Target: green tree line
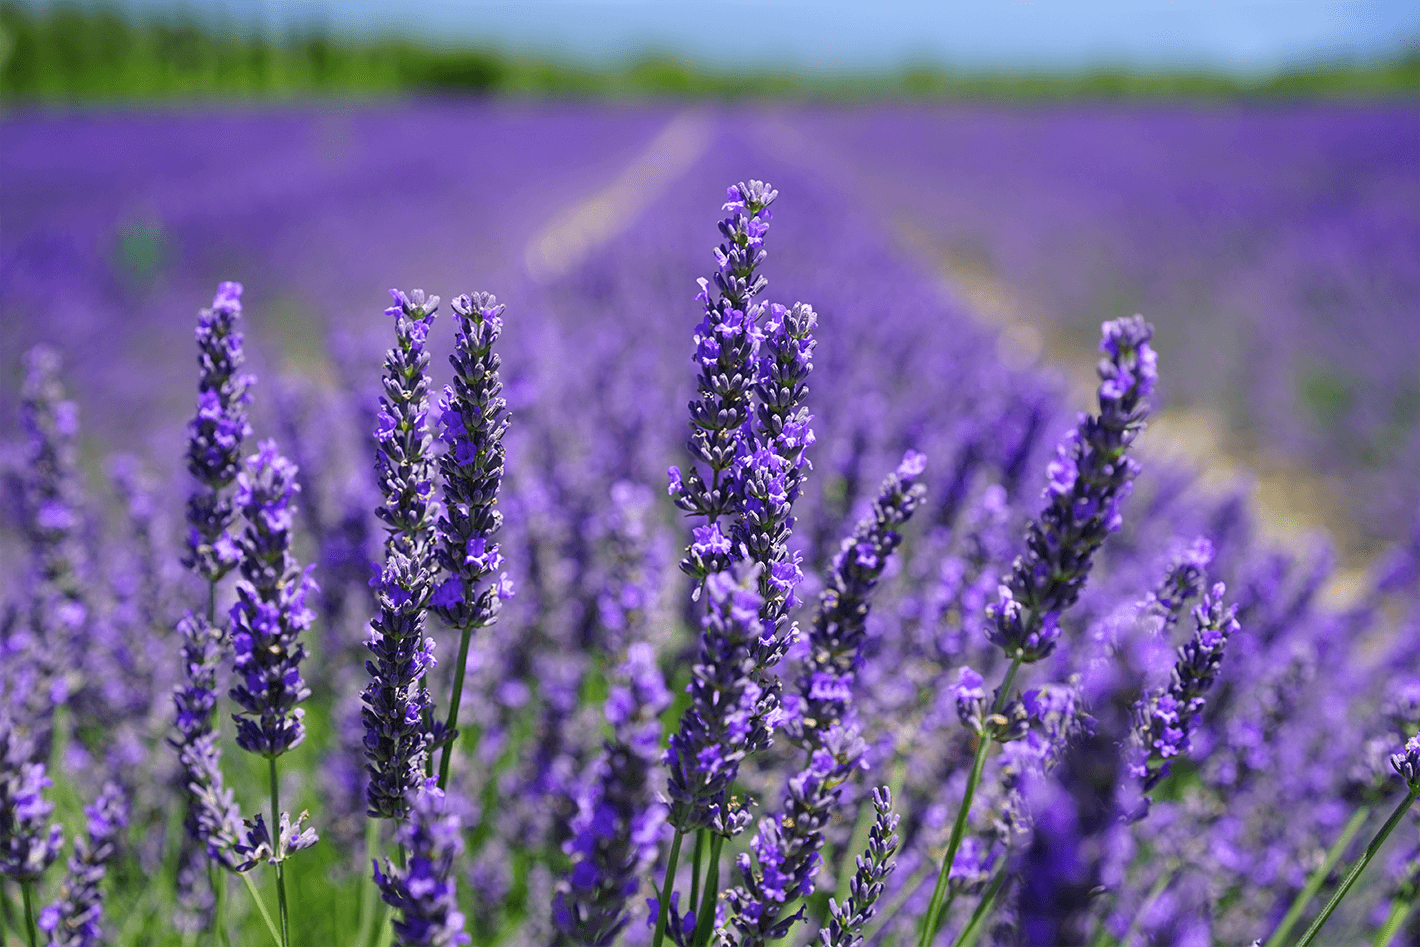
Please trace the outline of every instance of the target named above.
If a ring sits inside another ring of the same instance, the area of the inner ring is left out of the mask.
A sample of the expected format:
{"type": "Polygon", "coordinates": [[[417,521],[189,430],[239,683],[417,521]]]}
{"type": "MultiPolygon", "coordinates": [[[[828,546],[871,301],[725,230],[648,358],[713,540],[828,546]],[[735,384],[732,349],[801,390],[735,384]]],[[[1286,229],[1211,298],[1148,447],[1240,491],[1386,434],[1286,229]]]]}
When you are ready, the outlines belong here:
{"type": "Polygon", "coordinates": [[[0,95],[8,102],[327,94],[393,94],[434,90],[470,94],[636,96],[980,99],[1318,97],[1414,96],[1420,89],[1420,47],[1387,62],[1309,67],[1251,81],[1213,73],[1094,70],[1074,74],[964,73],[936,67],[914,67],[893,72],[826,75],[781,73],[752,74],[695,67],[666,57],[647,57],[621,66],[595,69],[531,56],[511,56],[486,48],[438,48],[395,37],[353,42],[318,31],[277,36],[216,26],[184,11],[162,16],[130,17],[114,6],[86,4],[33,5],[7,0],[0,2],[0,95]]]}

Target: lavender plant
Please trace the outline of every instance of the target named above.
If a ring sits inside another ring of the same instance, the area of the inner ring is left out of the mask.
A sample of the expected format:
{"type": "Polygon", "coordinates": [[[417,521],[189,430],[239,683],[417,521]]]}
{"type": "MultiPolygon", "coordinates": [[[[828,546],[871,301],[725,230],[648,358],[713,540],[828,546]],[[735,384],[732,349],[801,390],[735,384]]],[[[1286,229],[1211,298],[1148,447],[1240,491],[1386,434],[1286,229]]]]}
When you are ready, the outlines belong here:
{"type": "MultiPolygon", "coordinates": [[[[1083,420],[1050,465],[1039,436],[1058,420],[1058,398],[1034,371],[1001,364],[1011,342],[972,327],[843,194],[789,168],[796,225],[819,235],[809,254],[787,242],[776,278],[822,303],[823,343],[815,310],[766,300],[763,241],[773,189],[752,182],[731,189],[714,285],[702,285],[690,473],[672,480],[671,504],[646,492],[679,423],[663,406],[680,380],[665,358],[685,341],[662,307],[682,274],[679,190],[652,197],[645,221],[527,292],[531,317],[506,336],[491,297],[456,303],[455,371],[435,443],[428,425],[434,297],[396,293],[382,385],[357,344],[340,356],[345,391],[279,398],[248,421],[238,289],[225,283],[200,323],[201,397],[187,456],[197,482],[185,552],[209,605],[174,623],[170,595],[134,544],[164,543],[161,516],[111,516],[97,491],[79,500],[87,470],[105,469],[42,404],[62,404],[52,365],[21,432],[65,464],[50,464],[24,444],[8,456],[13,504],[0,510],[0,564],[34,562],[41,488],[67,481],[65,552],[83,607],[84,654],[51,647],[55,687],[38,685],[28,617],[37,583],[17,583],[0,603],[5,708],[22,751],[4,767],[5,858],[28,878],[34,936],[85,938],[91,893],[111,884],[103,932],[121,946],[257,942],[264,909],[251,869],[312,845],[315,833],[278,809],[242,821],[237,798],[257,790],[253,766],[221,764],[218,689],[236,700],[238,744],[286,764],[286,792],[318,800],[322,834],[285,912],[291,941],[306,943],[767,943],[782,936],[829,946],[930,942],[1238,943],[1312,924],[1311,939],[1404,939],[1413,895],[1413,827],[1402,811],[1368,847],[1359,842],[1374,812],[1413,792],[1415,573],[1403,548],[1345,609],[1320,594],[1332,567],[1323,551],[1264,553],[1243,499],[1212,493],[1161,460],[1136,480],[1132,450],[1154,379],[1149,329],[1136,319],[1107,326],[1099,416],[1083,420]],[[130,828],[82,830],[78,773],[120,770],[134,796],[130,828]],[[296,561],[296,470],[267,443],[244,469],[245,437],[271,420],[303,468],[300,495],[326,589],[319,596],[296,561]],[[461,631],[455,693],[435,724],[431,611],[461,631]],[[176,676],[174,759],[164,762],[135,691],[167,691],[176,676]],[[672,506],[692,515],[688,589],[662,576],[656,551],[675,544],[672,506]],[[1208,570],[1211,594],[1177,664],[1172,632],[1208,570]],[[356,572],[362,540],[382,523],[387,547],[372,592],[356,572]],[[50,824],[74,820],[73,883],[45,870],[62,853],[50,824]],[[361,820],[373,855],[391,818],[390,858],[357,875],[361,820]],[[251,904],[224,904],[228,869],[253,891],[251,904]],[[1042,472],[1050,486],[1039,516],[1021,487],[1042,472]],[[54,721],[44,751],[26,701],[54,721]],[[185,814],[188,832],[164,831],[162,809],[185,814]],[[1148,819],[1124,820],[1142,793],[1154,796],[1148,819]],[[366,679],[353,656],[368,617],[366,679]],[[897,467],[874,500],[870,474],[897,467]],[[95,861],[113,847],[102,886],[95,861]],[[331,620],[313,640],[311,612],[331,620]]],[[[0,932],[28,935],[11,875],[0,892],[0,932]]],[[[81,321],[91,304],[68,278],[54,283],[81,321]]],[[[406,250],[421,254],[450,235],[432,223],[406,250]]],[[[79,391],[108,370],[82,363],[79,391]]],[[[308,358],[296,338],[281,358],[308,358]]]]}
{"type": "Polygon", "coordinates": [[[408,795],[422,785],[429,751],[431,704],[424,677],[434,662],[432,641],[424,634],[426,603],[436,571],[433,542],[438,507],[432,499],[434,477],[431,436],[427,431],[427,337],[440,301],[417,290],[408,295],[392,290],[396,304],[386,312],[396,318],[396,345],[386,356],[385,392],[375,436],[380,443],[376,468],[385,503],[375,512],[387,524],[386,556],[377,591],[380,613],[373,621],[367,646],[376,658],[366,665],[373,679],[363,693],[366,764],[370,777],[365,796],[370,814],[391,818],[403,818],[408,795]]]}
{"type": "Polygon", "coordinates": [[[229,693],[242,710],[232,716],[237,725],[237,745],[268,760],[272,829],[280,829],[277,839],[267,845],[270,860],[275,867],[283,947],[288,947],[290,938],[284,862],[296,851],[315,843],[314,832],[299,832],[299,818],[294,821],[280,809],[277,758],[300,745],[305,736],[304,710],[297,705],[311,695],[300,674],[300,664],[307,653],[299,635],[309,628],[314,615],[306,600],[317,591],[310,566],[303,570],[290,551],[295,499],[298,489],[295,466],[281,456],[274,441],[264,441],[238,478],[235,504],[248,524],[240,539],[242,582],[237,585],[237,600],[230,613],[236,684],[229,693]]]}
{"type": "Polygon", "coordinates": [[[433,592],[429,605],[446,623],[459,630],[460,638],[447,720],[433,728],[430,749],[442,747],[437,780],[441,790],[447,785],[472,631],[494,623],[501,604],[513,596],[512,582],[501,568],[504,561],[495,537],[503,518],[496,506],[504,465],[505,449],[502,442],[508,423],[499,372],[500,357],[491,350],[502,332],[504,307],[489,293],[457,297],[452,304],[458,323],[455,353],[449,358],[456,374],[440,405],[443,440],[447,448],[439,460],[443,486],[443,514],[438,523],[438,563],[448,576],[433,592]],[[499,577],[484,588],[480,583],[497,573],[499,577]]]}
{"type": "Polygon", "coordinates": [[[988,608],[987,638],[1012,660],[1002,683],[996,690],[987,721],[1002,720],[981,732],[963,797],[940,868],[932,900],[922,920],[918,947],[929,946],[939,926],[951,871],[990,743],[1024,735],[1002,712],[1008,708],[1012,684],[1021,666],[1045,658],[1057,647],[1060,614],[1076,602],[1091,568],[1093,556],[1108,534],[1119,529],[1122,521],[1119,509],[1139,468],[1127,451],[1142,430],[1149,397],[1157,381],[1156,356],[1149,344],[1153,329],[1138,316],[1105,324],[1100,348],[1105,357],[1098,362],[1100,415],[1084,416],[1059,447],[1048,472],[1047,507],[1028,528],[1025,553],[1014,560],[1010,575],[1000,587],[998,602],[988,608]]]}

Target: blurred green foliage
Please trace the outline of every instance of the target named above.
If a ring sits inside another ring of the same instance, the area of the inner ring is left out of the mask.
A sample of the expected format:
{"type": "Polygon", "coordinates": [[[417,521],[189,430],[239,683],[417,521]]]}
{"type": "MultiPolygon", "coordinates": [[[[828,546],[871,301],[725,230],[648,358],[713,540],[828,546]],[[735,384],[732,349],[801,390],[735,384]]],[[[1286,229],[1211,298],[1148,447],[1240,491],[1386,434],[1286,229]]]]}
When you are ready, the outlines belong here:
{"type": "Polygon", "coordinates": [[[804,74],[715,71],[654,55],[621,67],[596,69],[527,56],[511,57],[491,50],[434,48],[398,38],[346,42],[321,33],[275,37],[215,26],[184,12],[134,19],[109,5],[76,3],[39,6],[7,0],[0,3],[0,95],[7,101],[64,101],[202,96],[273,96],[333,93],[362,94],[434,90],[472,94],[588,96],[779,97],[846,99],[974,99],[1320,97],[1410,96],[1420,92],[1420,48],[1385,64],[1316,66],[1251,81],[1207,72],[1146,73],[1122,70],[1100,70],[1068,75],[1040,74],[960,73],[923,65],[892,73],[804,74]]]}

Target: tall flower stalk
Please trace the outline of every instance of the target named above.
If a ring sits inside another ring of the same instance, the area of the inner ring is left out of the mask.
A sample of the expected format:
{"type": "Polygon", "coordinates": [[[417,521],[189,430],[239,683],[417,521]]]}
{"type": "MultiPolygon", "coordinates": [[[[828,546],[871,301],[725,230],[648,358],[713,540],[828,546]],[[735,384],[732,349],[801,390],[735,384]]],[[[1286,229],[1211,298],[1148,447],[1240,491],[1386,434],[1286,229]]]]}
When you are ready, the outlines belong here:
{"type": "Polygon", "coordinates": [[[101,886],[117,847],[117,836],[126,827],[128,819],[128,803],[123,791],[114,781],[104,783],[96,802],[85,809],[86,834],[75,839],[73,851],[68,859],[66,876],[60,899],[45,909],[40,915],[39,926],[49,934],[51,947],[97,947],[104,942],[101,924],[103,911],[103,894],[101,886]]]}
{"type": "Polygon", "coordinates": [[[374,867],[374,878],[384,900],[402,915],[391,923],[399,947],[457,947],[471,941],[464,929],[465,919],[458,907],[454,865],[464,848],[460,817],[450,810],[444,792],[430,782],[412,794],[408,804],[408,818],[400,824],[396,836],[406,854],[399,866],[386,860],[383,871],[377,862],[374,867]]]}
{"type": "Polygon", "coordinates": [[[271,830],[278,832],[270,858],[275,867],[283,947],[289,947],[289,916],[284,863],[293,851],[316,841],[313,833],[300,834],[305,844],[292,846],[281,830],[297,824],[280,811],[277,759],[305,740],[304,710],[297,705],[311,695],[299,672],[306,652],[299,635],[309,629],[315,614],[306,601],[318,591],[309,566],[303,570],[290,551],[295,497],[299,491],[294,464],[281,456],[274,441],[264,441],[238,478],[235,504],[248,524],[239,540],[242,555],[236,601],[230,612],[236,683],[229,694],[242,709],[234,715],[239,747],[267,759],[271,806],[271,830]]]}
{"type": "Polygon", "coordinates": [[[385,561],[376,585],[379,609],[366,644],[374,658],[366,664],[372,679],[362,695],[366,766],[370,777],[366,792],[367,810],[372,817],[403,818],[410,793],[422,786],[429,752],[429,719],[432,707],[425,684],[426,673],[434,664],[432,640],[425,633],[426,603],[436,571],[433,540],[438,507],[433,498],[434,464],[428,427],[427,337],[440,301],[416,289],[407,295],[391,289],[396,304],[385,311],[396,319],[396,345],[386,353],[383,396],[375,436],[377,441],[376,472],[385,502],[375,512],[386,525],[385,561]]]}
{"type": "Polygon", "coordinates": [[[614,730],[583,794],[577,800],[577,813],[571,824],[572,837],[564,846],[575,859],[570,874],[558,883],[553,903],[553,920],[558,932],[555,944],[609,946],[630,920],[625,910],[642,877],[654,865],[664,825],[664,810],[651,798],[651,781],[660,753],[660,715],[672,703],[649,644],[638,641],[630,646],[626,661],[619,669],[604,711],[614,730]]]}
{"type": "Polygon", "coordinates": [[[445,622],[459,631],[460,638],[447,719],[433,727],[431,748],[442,747],[436,782],[441,791],[447,785],[472,631],[493,624],[502,602],[513,596],[512,582],[500,569],[504,561],[495,538],[503,519],[496,505],[504,469],[505,449],[502,442],[508,423],[499,372],[500,358],[492,349],[502,330],[504,308],[491,293],[458,296],[451,304],[458,323],[454,353],[450,357],[455,377],[440,403],[442,434],[446,449],[439,461],[443,482],[443,510],[438,522],[438,563],[447,577],[430,596],[430,606],[445,622]]]}
{"type": "Polygon", "coordinates": [[[1128,496],[1139,465],[1126,453],[1144,427],[1148,399],[1157,381],[1156,356],[1149,344],[1153,329],[1140,316],[1104,323],[1099,365],[1099,415],[1084,416],[1063,442],[1048,469],[1047,506],[1027,530],[1025,553],[1017,557],[994,605],[988,607],[987,637],[1012,661],[983,721],[1001,720],[1001,724],[982,727],[961,802],[937,876],[935,888],[919,932],[918,947],[929,947],[940,925],[951,872],[991,743],[1019,734],[1002,711],[1006,709],[1017,673],[1023,665],[1036,662],[1051,654],[1060,635],[1059,618],[1077,599],[1091,568],[1093,555],[1107,536],[1121,526],[1120,503],[1128,496]]]}
{"type": "MultiPolygon", "coordinates": [[[[658,896],[654,944],[661,944],[665,935],[676,868],[684,836],[706,827],[719,840],[739,833],[750,820],[748,811],[728,795],[744,758],[769,746],[778,704],[777,694],[761,687],[754,679],[755,662],[752,647],[762,634],[761,599],[757,591],[758,565],[737,576],[725,571],[706,578],[708,613],[704,620],[699,659],[691,670],[690,703],[682,715],[679,729],[671,738],[663,759],[669,771],[668,819],[674,831],[665,877],[658,896]]],[[[709,878],[717,878],[719,845],[713,845],[709,878]]]]}
{"type": "MultiPolygon", "coordinates": [[[[235,872],[246,872],[253,863],[237,854],[241,836],[241,815],[221,770],[221,750],[212,719],[217,704],[216,676],[230,642],[216,615],[217,584],[240,563],[241,551],[232,532],[236,511],[232,501],[233,485],[241,469],[243,440],[252,433],[247,414],[254,377],[241,371],[245,359],[240,325],[242,285],[226,281],[219,286],[211,307],[199,313],[196,334],[199,367],[197,412],[188,425],[187,466],[197,485],[186,503],[187,548],[182,562],[207,584],[207,599],[201,613],[188,612],[176,627],[181,639],[184,677],[174,692],[176,736],[169,741],[178,753],[188,794],[185,822],[188,844],[205,853],[215,901],[199,908],[219,909],[224,901],[216,889],[220,883],[211,866],[216,865],[235,872]]],[[[198,885],[197,852],[187,848],[179,878],[184,885],[198,885]]],[[[219,910],[212,922],[222,932],[226,923],[219,910]]],[[[185,899],[199,905],[195,886],[185,899]]],[[[207,926],[199,916],[195,926],[207,926]]]]}
{"type": "Polygon", "coordinates": [[[1420,732],[1408,739],[1402,751],[1391,756],[1390,761],[1393,768],[1405,783],[1406,793],[1349,871],[1325,906],[1297,943],[1297,947],[1309,947],[1344,898],[1420,795],[1420,732]]]}

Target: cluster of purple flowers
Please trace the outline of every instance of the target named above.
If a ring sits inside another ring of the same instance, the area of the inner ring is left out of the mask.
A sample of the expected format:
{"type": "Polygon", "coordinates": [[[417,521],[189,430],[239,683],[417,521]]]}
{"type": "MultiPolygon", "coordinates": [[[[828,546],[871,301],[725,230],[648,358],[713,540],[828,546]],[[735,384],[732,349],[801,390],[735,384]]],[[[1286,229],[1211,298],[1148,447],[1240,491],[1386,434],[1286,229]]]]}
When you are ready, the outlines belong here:
{"type": "MultiPolygon", "coordinates": [[[[683,945],[1057,943],[1191,945],[1265,938],[1278,947],[1303,923],[1302,944],[1364,928],[1382,945],[1415,934],[1417,848],[1410,813],[1420,795],[1420,680],[1415,679],[1420,543],[1401,548],[1346,610],[1320,601],[1327,560],[1261,552],[1237,498],[1207,495],[1184,473],[1145,467],[1136,448],[1158,381],[1152,327],[1137,315],[1103,325],[1097,412],[1078,417],[1051,457],[1042,436],[1062,415],[1029,375],[994,363],[995,339],[921,325],[915,298],[884,295],[869,333],[830,295],[822,318],[845,338],[818,348],[819,311],[768,302],[764,243],[777,190],[755,180],[729,188],[713,280],[701,280],[688,468],[669,467],[670,502],[647,489],[674,429],[650,385],[662,339],[586,316],[638,279],[645,234],[530,296],[554,314],[564,292],[578,318],[504,331],[503,306],[487,293],[453,299],[452,379],[433,408],[436,296],[395,290],[382,383],[337,411],[281,418],[291,453],[249,436],[266,422],[243,363],[241,286],[225,282],[198,321],[199,395],[187,442],[186,587],[130,554],[111,565],[82,495],[76,424],[48,355],[30,358],[17,510],[29,568],[21,607],[0,609],[0,876],[19,885],[31,916],[0,921],[63,945],[100,942],[104,887],[171,866],[179,931],[225,937],[245,914],[281,944],[333,937],[357,944],[445,945],[484,942],[683,945]],[[293,855],[318,842],[339,862],[374,868],[329,884],[364,887],[359,919],[325,917],[287,890],[293,855]],[[58,880],[63,843],[53,784],[92,764],[104,777],[58,880]],[[222,700],[231,699],[236,745],[263,760],[271,809],[243,817],[249,777],[223,774],[222,700]],[[305,777],[318,757],[327,779],[312,816],[280,808],[281,787],[315,801],[305,777]],[[365,431],[312,437],[313,417],[354,418],[365,431]],[[242,876],[256,911],[231,911],[228,872],[242,876]],[[638,367],[645,384],[597,372],[616,359],[638,367]],[[275,871],[274,911],[253,879],[263,862],[275,871]],[[363,646],[365,680],[318,665],[352,660],[363,646]],[[172,697],[157,709],[132,696],[142,686],[172,697]],[[186,831],[157,831],[176,801],[186,831]],[[134,676],[123,688],[104,680],[106,666],[134,676]],[[831,394],[810,408],[809,377],[831,394]],[[448,633],[454,659],[435,662],[448,633]]],[[[131,469],[118,477],[134,535],[156,543],[164,527],[131,469]]],[[[902,277],[872,244],[828,248],[902,277]]]]}

